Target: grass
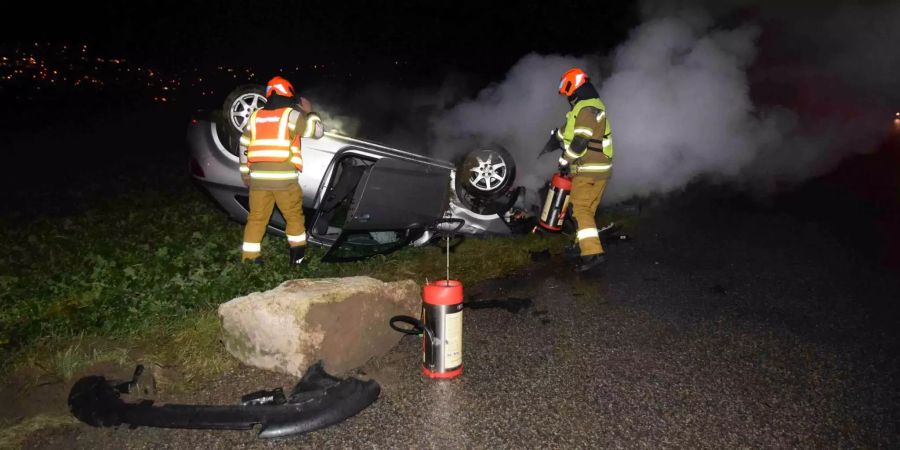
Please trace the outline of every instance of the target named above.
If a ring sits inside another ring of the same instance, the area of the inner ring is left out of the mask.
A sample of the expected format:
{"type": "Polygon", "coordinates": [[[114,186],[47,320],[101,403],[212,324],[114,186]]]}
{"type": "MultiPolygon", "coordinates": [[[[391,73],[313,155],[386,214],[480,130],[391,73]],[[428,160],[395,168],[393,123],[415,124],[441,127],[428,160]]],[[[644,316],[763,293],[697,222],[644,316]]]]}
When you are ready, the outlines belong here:
{"type": "Polygon", "coordinates": [[[163,365],[177,367],[180,373],[180,380],[165,380],[175,386],[159,386],[163,389],[178,389],[189,388],[199,381],[207,380],[227,372],[238,366],[238,361],[229,355],[220,344],[220,325],[215,309],[204,309],[187,317],[173,326],[160,328],[151,333],[155,337],[151,340],[142,340],[141,345],[146,351],[144,360],[163,365]],[[162,345],[154,344],[160,342],[166,343],[162,345]]]}
{"type": "MultiPolygon", "coordinates": [[[[320,261],[325,250],[313,246],[307,263],[299,270],[288,268],[284,239],[268,236],[263,243],[263,255],[270,263],[260,266],[239,263],[242,226],[227,220],[200,192],[186,185],[183,189],[138,192],[103,201],[78,214],[65,217],[31,219],[26,223],[0,222],[0,237],[7,250],[0,257],[0,372],[24,365],[36,366],[53,379],[65,380],[97,361],[125,361],[136,350],[160,363],[180,366],[188,379],[209,377],[234,365],[219,347],[215,309],[220,302],[255,291],[269,289],[288,279],[367,275],[386,281],[410,278],[420,283],[444,277],[445,257],[437,247],[412,248],[354,263],[330,264],[320,261]]],[[[499,276],[530,263],[529,252],[566,245],[562,237],[521,236],[495,239],[466,238],[451,254],[452,276],[468,283],[499,276]]]]}
{"type": "Polygon", "coordinates": [[[23,354],[23,361],[24,365],[38,369],[38,373],[42,382],[64,382],[93,365],[102,362],[106,362],[124,365],[129,358],[129,353],[126,348],[110,345],[102,340],[95,338],[87,338],[82,334],[66,340],[57,342],[40,344],[36,345],[28,352],[23,354]]]}

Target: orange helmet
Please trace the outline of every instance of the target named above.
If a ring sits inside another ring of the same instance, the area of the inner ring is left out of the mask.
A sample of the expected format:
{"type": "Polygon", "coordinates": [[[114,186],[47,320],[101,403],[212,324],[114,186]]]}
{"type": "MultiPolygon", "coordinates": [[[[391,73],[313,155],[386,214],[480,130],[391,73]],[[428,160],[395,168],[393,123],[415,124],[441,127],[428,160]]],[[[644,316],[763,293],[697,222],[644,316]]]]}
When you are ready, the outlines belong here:
{"type": "Polygon", "coordinates": [[[565,72],[561,78],[559,89],[559,95],[571,96],[578,88],[587,83],[588,77],[586,73],[582,70],[580,68],[574,67],[565,72]]]}
{"type": "Polygon", "coordinates": [[[270,97],[272,93],[286,97],[294,97],[294,90],[292,84],[284,78],[280,76],[274,76],[268,83],[266,89],[266,98],[270,97]]]}

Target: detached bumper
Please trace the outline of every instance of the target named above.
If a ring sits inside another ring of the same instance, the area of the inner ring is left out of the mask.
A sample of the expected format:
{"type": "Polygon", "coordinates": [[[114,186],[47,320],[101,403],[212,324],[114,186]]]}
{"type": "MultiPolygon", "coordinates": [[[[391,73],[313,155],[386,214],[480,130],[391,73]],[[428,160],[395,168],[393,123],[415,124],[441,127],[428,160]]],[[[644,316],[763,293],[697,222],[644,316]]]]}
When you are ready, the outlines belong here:
{"type": "Polygon", "coordinates": [[[96,427],[112,427],[121,425],[192,429],[245,430],[252,429],[257,423],[261,425],[260,438],[280,437],[317,430],[340,422],[358,413],[373,403],[380,394],[380,386],[374,380],[364,381],[354,378],[340,379],[327,374],[319,362],[309,368],[285,403],[238,405],[189,405],[171,404],[156,406],[149,399],[133,404],[120,399],[120,394],[127,392],[129,383],[110,382],[101,376],[91,376],[80,379],[72,388],[68,400],[70,410],[74,416],[83,422],[96,427]]]}

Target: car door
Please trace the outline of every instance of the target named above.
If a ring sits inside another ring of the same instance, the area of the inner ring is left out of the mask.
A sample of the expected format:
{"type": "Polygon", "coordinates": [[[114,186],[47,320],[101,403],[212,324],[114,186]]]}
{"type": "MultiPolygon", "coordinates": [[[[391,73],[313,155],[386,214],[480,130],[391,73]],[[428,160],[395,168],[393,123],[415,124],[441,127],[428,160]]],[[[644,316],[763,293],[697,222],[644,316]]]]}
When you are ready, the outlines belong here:
{"type": "Polygon", "coordinates": [[[442,217],[448,202],[450,169],[415,161],[389,157],[380,159],[367,169],[359,182],[347,211],[341,233],[322,260],[328,262],[350,261],[390,252],[406,246],[414,235],[442,217]]]}

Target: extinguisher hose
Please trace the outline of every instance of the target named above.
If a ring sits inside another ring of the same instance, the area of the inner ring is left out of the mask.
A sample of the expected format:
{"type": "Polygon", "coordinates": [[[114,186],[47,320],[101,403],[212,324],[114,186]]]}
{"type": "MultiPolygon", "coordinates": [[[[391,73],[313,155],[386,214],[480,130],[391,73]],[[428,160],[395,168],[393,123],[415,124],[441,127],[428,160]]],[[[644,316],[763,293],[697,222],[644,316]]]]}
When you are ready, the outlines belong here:
{"type": "Polygon", "coordinates": [[[419,320],[409,316],[400,315],[390,318],[390,324],[391,328],[402,333],[412,335],[420,335],[425,328],[423,323],[419,320]],[[399,322],[408,324],[412,327],[405,327],[397,326],[394,322],[399,322]]]}
{"type": "Polygon", "coordinates": [[[409,316],[401,315],[390,318],[390,324],[391,328],[404,334],[411,335],[421,335],[423,332],[427,334],[430,340],[434,341],[434,336],[431,330],[430,330],[418,319],[409,316]],[[410,327],[396,326],[395,322],[405,323],[412,326],[410,327]]]}

